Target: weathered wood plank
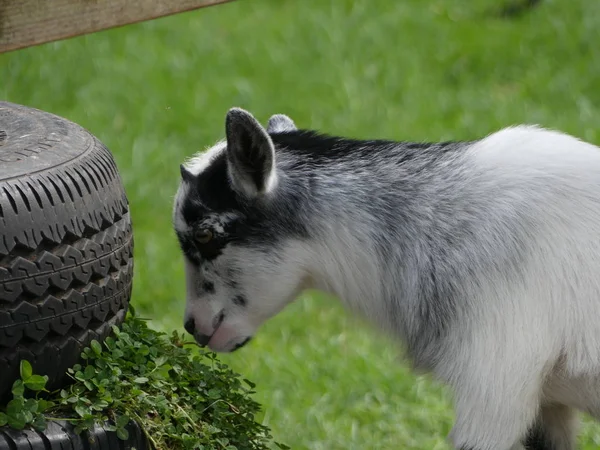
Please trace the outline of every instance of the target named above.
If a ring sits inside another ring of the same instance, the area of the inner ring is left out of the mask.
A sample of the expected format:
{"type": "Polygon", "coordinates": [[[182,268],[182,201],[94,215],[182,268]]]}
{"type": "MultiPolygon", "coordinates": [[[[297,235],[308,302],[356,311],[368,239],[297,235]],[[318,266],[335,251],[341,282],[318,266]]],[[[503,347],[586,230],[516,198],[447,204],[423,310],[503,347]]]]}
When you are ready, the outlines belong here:
{"type": "Polygon", "coordinates": [[[49,42],[143,21],[231,1],[233,0],[0,0],[0,53],[49,42]]]}

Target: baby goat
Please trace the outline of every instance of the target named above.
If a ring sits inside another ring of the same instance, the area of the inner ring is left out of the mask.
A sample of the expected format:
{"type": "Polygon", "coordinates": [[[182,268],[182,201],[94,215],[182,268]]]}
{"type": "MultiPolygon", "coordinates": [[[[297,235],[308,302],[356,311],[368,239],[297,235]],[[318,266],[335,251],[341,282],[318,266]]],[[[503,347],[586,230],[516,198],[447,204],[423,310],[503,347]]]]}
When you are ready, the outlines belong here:
{"type": "Polygon", "coordinates": [[[575,449],[576,409],[600,419],[600,148],[567,135],[533,126],[515,126],[469,142],[420,143],[346,139],[298,129],[287,115],[272,115],[265,129],[250,113],[234,107],[226,114],[225,140],[181,165],[181,181],[174,204],[174,226],[183,252],[187,284],[185,327],[200,344],[219,352],[230,352],[246,344],[261,324],[281,310],[308,287],[334,293],[346,305],[402,340],[415,366],[430,371],[454,390],[456,421],[449,438],[455,448],[464,450],[575,449]]]}

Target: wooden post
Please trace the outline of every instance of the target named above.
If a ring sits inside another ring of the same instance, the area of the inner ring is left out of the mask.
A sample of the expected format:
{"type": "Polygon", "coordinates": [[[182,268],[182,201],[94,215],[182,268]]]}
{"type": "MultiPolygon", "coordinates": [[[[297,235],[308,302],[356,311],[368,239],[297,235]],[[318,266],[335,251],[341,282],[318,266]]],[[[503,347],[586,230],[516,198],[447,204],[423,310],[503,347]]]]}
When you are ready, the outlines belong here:
{"type": "Polygon", "coordinates": [[[0,0],[0,53],[49,42],[148,20],[227,2],[233,0],[0,0]]]}

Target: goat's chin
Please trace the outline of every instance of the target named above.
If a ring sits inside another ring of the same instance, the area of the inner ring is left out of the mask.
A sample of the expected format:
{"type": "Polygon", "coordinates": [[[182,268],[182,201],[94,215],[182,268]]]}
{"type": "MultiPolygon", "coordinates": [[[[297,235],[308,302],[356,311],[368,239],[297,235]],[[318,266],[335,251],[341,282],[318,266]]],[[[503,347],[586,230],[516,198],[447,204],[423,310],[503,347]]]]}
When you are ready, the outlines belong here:
{"type": "Polygon", "coordinates": [[[213,342],[212,338],[207,347],[212,351],[218,353],[231,353],[236,351],[246,345],[252,338],[251,336],[237,336],[224,343],[218,342],[213,342]]]}

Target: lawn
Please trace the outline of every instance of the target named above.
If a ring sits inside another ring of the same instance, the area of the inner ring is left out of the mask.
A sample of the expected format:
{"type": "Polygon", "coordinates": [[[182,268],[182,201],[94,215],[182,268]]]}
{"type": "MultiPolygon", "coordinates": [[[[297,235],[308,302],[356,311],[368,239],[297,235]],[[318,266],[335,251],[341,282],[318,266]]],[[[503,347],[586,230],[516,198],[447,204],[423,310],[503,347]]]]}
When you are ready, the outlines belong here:
{"type": "MultiPolygon", "coordinates": [[[[249,109],[264,123],[272,113],[288,113],[299,126],[352,136],[418,140],[474,139],[510,124],[528,122],[566,131],[600,145],[600,54],[597,50],[600,2],[543,0],[538,8],[519,18],[497,17],[498,0],[414,0],[392,1],[347,0],[245,0],[6,54],[0,56],[0,98],[50,111],[80,123],[101,139],[114,153],[128,193],[134,222],[136,269],[133,304],[160,329],[182,328],[184,285],[182,261],[171,226],[171,206],[179,175],[179,162],[222,137],[225,111],[234,104],[249,109]]],[[[427,376],[412,374],[402,359],[402,349],[341,308],[336,299],[313,293],[304,296],[263,327],[249,347],[222,359],[258,385],[256,399],[264,405],[264,422],[271,427],[277,439],[296,449],[450,449],[445,440],[453,419],[449,392],[427,376]]],[[[600,447],[600,428],[587,421],[580,441],[582,450],[600,447]]]]}

